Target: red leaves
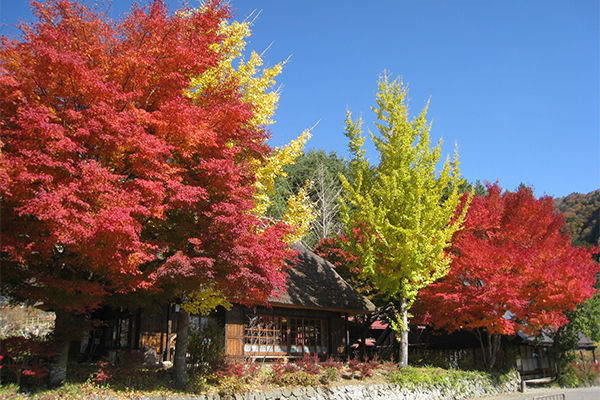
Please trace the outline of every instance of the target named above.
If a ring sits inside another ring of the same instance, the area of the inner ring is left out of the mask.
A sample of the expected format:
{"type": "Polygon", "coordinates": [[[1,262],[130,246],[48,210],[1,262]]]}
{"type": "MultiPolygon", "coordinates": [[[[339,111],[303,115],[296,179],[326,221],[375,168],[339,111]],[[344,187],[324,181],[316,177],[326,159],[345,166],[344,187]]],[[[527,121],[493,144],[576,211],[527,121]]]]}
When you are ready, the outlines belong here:
{"type": "Polygon", "coordinates": [[[17,374],[17,380],[20,381],[20,374],[31,377],[35,379],[41,379],[48,375],[49,371],[45,364],[50,358],[57,354],[58,350],[53,344],[47,341],[43,341],[38,338],[26,338],[18,336],[19,337],[11,337],[2,339],[2,351],[0,357],[0,362],[12,370],[17,374]]]}
{"type": "Polygon", "coordinates": [[[242,102],[240,90],[233,82],[211,89],[198,103],[183,95],[191,78],[218,64],[220,55],[210,48],[220,43],[220,21],[229,16],[229,10],[216,1],[206,3],[201,12],[169,14],[165,4],[157,0],[144,7],[135,6],[128,16],[117,24],[77,3],[65,0],[50,0],[47,4],[32,3],[39,23],[23,26],[24,39],[11,42],[4,38],[0,47],[0,115],[2,215],[3,286],[11,296],[45,301],[48,305],[83,311],[97,306],[109,294],[161,288],[163,284],[180,290],[193,290],[203,283],[216,284],[228,297],[247,292],[246,302],[266,301],[271,291],[282,286],[285,278],[281,268],[287,255],[282,238],[288,231],[282,224],[258,231],[260,221],[251,214],[255,163],[245,161],[250,154],[254,161],[268,154],[267,131],[251,128],[252,105],[242,102]]]}
{"type": "Polygon", "coordinates": [[[446,330],[485,328],[490,334],[513,334],[519,331],[534,333],[546,328],[563,326],[567,321],[564,312],[592,296],[594,292],[593,286],[599,265],[592,260],[592,251],[581,247],[573,247],[566,233],[563,217],[555,213],[550,197],[536,199],[530,188],[521,188],[516,192],[501,193],[499,185],[488,185],[489,194],[485,197],[477,196],[472,201],[463,230],[456,233],[450,250],[454,255],[450,273],[445,277],[421,291],[416,308],[420,320],[446,330]]]}

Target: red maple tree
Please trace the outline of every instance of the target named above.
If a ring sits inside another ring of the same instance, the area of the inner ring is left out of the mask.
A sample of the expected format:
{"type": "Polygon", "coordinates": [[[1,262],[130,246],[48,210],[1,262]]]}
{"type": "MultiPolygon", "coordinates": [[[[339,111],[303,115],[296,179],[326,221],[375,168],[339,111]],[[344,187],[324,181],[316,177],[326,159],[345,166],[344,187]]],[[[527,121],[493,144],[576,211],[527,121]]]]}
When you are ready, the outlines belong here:
{"type": "Polygon", "coordinates": [[[421,291],[415,307],[416,320],[450,332],[463,329],[476,332],[483,348],[487,341],[486,362],[490,368],[494,365],[501,335],[513,335],[520,331],[529,335],[535,335],[546,329],[555,329],[568,322],[564,313],[595,294],[594,285],[599,266],[592,258],[595,249],[573,246],[566,231],[563,216],[555,212],[550,196],[536,199],[531,188],[521,187],[515,192],[503,192],[497,183],[488,186],[488,196],[475,196],[468,211],[464,228],[455,234],[450,251],[454,256],[449,274],[421,291]]]}
{"type": "MultiPolygon", "coordinates": [[[[162,1],[156,0],[143,7],[135,5],[126,17],[118,23],[71,0],[51,0],[45,3],[31,2],[38,23],[21,25],[22,38],[0,39],[0,127],[1,131],[0,180],[2,215],[2,292],[17,300],[40,301],[56,312],[56,333],[72,324],[73,316],[94,310],[113,293],[129,293],[144,289],[179,295],[205,284],[216,288],[229,298],[247,304],[266,301],[271,292],[284,284],[283,261],[288,254],[282,238],[290,229],[282,224],[263,227],[252,211],[256,166],[271,150],[266,143],[268,132],[249,123],[253,115],[253,105],[244,101],[234,79],[204,89],[201,98],[194,100],[184,95],[191,79],[219,64],[220,22],[230,16],[229,9],[218,1],[207,1],[199,11],[171,14],[162,1]]],[[[57,380],[63,379],[69,340],[65,340],[57,367],[57,380]]]]}

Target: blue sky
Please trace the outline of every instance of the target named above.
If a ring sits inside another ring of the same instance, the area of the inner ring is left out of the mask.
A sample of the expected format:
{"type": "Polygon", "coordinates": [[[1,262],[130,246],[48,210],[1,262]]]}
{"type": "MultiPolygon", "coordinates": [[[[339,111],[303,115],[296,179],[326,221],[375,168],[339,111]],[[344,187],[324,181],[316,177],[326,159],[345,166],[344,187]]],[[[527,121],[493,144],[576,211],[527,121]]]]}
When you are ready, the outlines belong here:
{"type": "MultiPolygon", "coordinates": [[[[503,188],[514,189],[522,182],[531,184],[539,195],[565,196],[573,192],[586,193],[600,188],[600,51],[599,4],[598,0],[456,1],[431,0],[327,1],[284,1],[230,0],[237,19],[242,20],[254,11],[260,12],[253,25],[248,50],[265,51],[263,58],[268,66],[291,57],[277,80],[281,88],[281,99],[272,128],[274,146],[284,145],[320,120],[307,147],[335,151],[339,155],[347,157],[347,140],[343,133],[345,113],[348,108],[355,118],[362,114],[366,128],[373,129],[375,97],[378,77],[385,70],[409,85],[411,114],[418,114],[430,99],[428,118],[433,121],[432,140],[444,139],[443,154],[451,154],[458,143],[462,174],[469,181],[499,181],[503,188]]],[[[10,25],[20,19],[32,21],[27,0],[1,0],[2,33],[17,32],[10,25]]],[[[114,17],[130,9],[131,0],[113,0],[114,17]]],[[[180,0],[166,0],[171,11],[180,7],[180,0]]],[[[369,144],[371,162],[377,162],[377,154],[369,144]]]]}

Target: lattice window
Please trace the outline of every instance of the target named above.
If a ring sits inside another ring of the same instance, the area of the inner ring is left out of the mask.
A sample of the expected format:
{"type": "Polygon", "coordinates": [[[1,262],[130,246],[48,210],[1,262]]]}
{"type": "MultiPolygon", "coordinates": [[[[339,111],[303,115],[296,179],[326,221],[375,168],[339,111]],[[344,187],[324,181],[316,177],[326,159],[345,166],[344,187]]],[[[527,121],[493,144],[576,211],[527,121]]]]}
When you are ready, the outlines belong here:
{"type": "Polygon", "coordinates": [[[327,353],[327,325],[326,320],[306,318],[294,318],[274,316],[249,315],[245,323],[244,350],[245,354],[268,354],[283,355],[287,354],[296,355],[306,353],[327,353]]]}
{"type": "Polygon", "coordinates": [[[287,318],[281,317],[252,315],[247,318],[245,326],[244,343],[245,341],[244,352],[246,353],[267,354],[265,353],[287,354],[287,335],[288,329],[287,318]]]}

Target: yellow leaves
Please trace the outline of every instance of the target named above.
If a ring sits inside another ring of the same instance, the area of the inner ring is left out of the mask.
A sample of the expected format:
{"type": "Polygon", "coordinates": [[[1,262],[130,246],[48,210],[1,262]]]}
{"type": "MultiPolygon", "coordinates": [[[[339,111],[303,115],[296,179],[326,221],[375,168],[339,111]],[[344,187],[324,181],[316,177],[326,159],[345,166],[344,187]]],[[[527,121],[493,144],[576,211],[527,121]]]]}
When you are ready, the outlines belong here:
{"type": "MultiPolygon", "coordinates": [[[[395,314],[392,316],[388,317],[388,321],[390,325],[390,328],[395,332],[402,332],[405,328],[408,332],[408,325],[403,322],[401,314],[395,314]]],[[[401,340],[401,336],[396,334],[396,338],[399,343],[401,340]]]]}
{"type": "Polygon", "coordinates": [[[232,305],[223,294],[220,290],[210,287],[202,288],[194,293],[191,297],[190,301],[184,304],[183,308],[187,311],[193,314],[199,314],[204,316],[208,315],[219,306],[222,306],[228,310],[231,310],[232,305]]]}
{"type": "Polygon", "coordinates": [[[227,57],[233,59],[238,57],[245,48],[246,43],[245,39],[251,35],[251,30],[248,23],[245,22],[241,23],[234,21],[230,23],[225,20],[221,22],[220,32],[224,37],[221,46],[215,48],[215,51],[225,53],[227,57]]]}
{"type": "MultiPolygon", "coordinates": [[[[265,163],[258,169],[257,174],[255,201],[255,207],[254,212],[259,215],[264,215],[272,204],[269,194],[274,194],[274,182],[277,177],[286,177],[287,175],[283,169],[284,166],[294,163],[298,156],[302,154],[305,144],[311,137],[310,130],[305,130],[299,137],[283,148],[276,148],[272,156],[265,160],[265,163]]],[[[297,194],[289,197],[287,203],[288,207],[282,218],[283,222],[296,229],[294,233],[287,236],[284,240],[289,243],[293,243],[299,241],[309,230],[313,221],[315,220],[317,216],[308,195],[308,188],[312,183],[307,181],[297,194]]]]}
{"type": "Polygon", "coordinates": [[[251,32],[248,22],[240,23],[236,21],[231,22],[223,21],[220,27],[220,33],[223,39],[219,44],[212,44],[211,49],[219,59],[218,64],[201,75],[193,78],[186,95],[191,98],[199,98],[208,88],[215,87],[222,83],[233,82],[238,85],[244,101],[252,106],[254,116],[249,123],[254,127],[275,123],[271,118],[275,111],[279,97],[279,91],[271,91],[275,83],[275,77],[281,73],[284,62],[279,63],[272,67],[259,70],[263,63],[262,57],[253,50],[248,61],[244,61],[242,53],[246,45],[245,39],[250,36],[251,32]],[[233,65],[237,59],[237,67],[233,65]]]}
{"type": "Polygon", "coordinates": [[[352,236],[356,227],[364,229],[367,234],[360,244],[350,240],[348,250],[360,256],[363,272],[383,292],[413,300],[420,288],[443,276],[448,272],[450,260],[445,253],[454,232],[461,228],[468,205],[464,206],[461,214],[457,216],[455,212],[462,196],[458,190],[462,179],[458,169],[458,157],[456,153],[453,161],[446,160],[439,175],[435,169],[441,157],[441,141],[432,148],[430,140],[430,125],[426,119],[427,106],[412,122],[408,111],[407,88],[398,80],[390,81],[386,75],[380,79],[376,110],[378,135],[371,134],[379,154],[379,165],[366,168],[360,127],[362,120],[352,121],[348,112],[346,123],[346,135],[350,140],[350,148],[353,158],[350,163],[355,182],[342,179],[345,190],[341,209],[348,236],[352,236]]]}
{"type": "Polygon", "coordinates": [[[264,164],[258,169],[257,174],[255,202],[256,206],[254,212],[260,215],[264,215],[268,209],[272,205],[269,195],[274,193],[274,182],[277,177],[285,177],[286,173],[282,170],[285,165],[293,164],[298,156],[302,154],[305,144],[312,136],[309,130],[305,130],[299,137],[283,148],[276,148],[272,156],[266,159],[264,164]]]}
{"type": "Polygon", "coordinates": [[[148,256],[141,252],[132,252],[127,258],[127,263],[125,264],[133,268],[134,269],[145,262],[147,262],[148,256]]]}
{"type": "Polygon", "coordinates": [[[311,227],[311,225],[317,217],[307,192],[308,187],[313,183],[307,180],[304,187],[300,189],[298,193],[294,196],[290,196],[287,201],[288,207],[282,218],[283,222],[290,226],[296,227],[296,230],[294,234],[288,235],[284,238],[285,242],[290,243],[298,242],[307,234],[311,227]]]}
{"type": "Polygon", "coordinates": [[[271,117],[274,113],[279,99],[279,91],[274,91],[267,92],[275,85],[275,77],[281,73],[283,66],[282,62],[269,69],[264,69],[261,76],[256,76],[258,67],[262,66],[263,62],[261,57],[257,53],[252,52],[250,60],[245,64],[241,60],[238,67],[238,78],[242,87],[243,98],[254,106],[254,116],[251,122],[254,126],[267,125],[274,123],[271,117]]]}
{"type": "MultiPolygon", "coordinates": [[[[246,46],[246,40],[251,34],[250,24],[245,22],[223,20],[218,31],[222,38],[220,43],[212,45],[211,49],[218,59],[218,64],[191,80],[190,87],[185,93],[188,97],[200,101],[205,92],[220,85],[232,83],[238,87],[245,103],[251,106],[253,116],[249,123],[250,127],[266,126],[275,123],[271,118],[275,112],[279,98],[279,92],[273,89],[276,77],[281,73],[285,61],[270,68],[262,68],[263,60],[259,54],[252,50],[249,60],[244,60],[243,53],[246,46]]],[[[269,195],[274,193],[274,182],[276,177],[285,177],[284,166],[295,162],[296,158],[301,155],[305,144],[311,135],[308,129],[300,137],[281,149],[275,149],[274,153],[257,170],[257,175],[254,213],[264,215],[272,204],[269,195]]],[[[284,222],[298,230],[286,239],[290,243],[298,240],[309,231],[310,225],[316,218],[307,194],[307,189],[303,188],[300,192],[288,199],[288,209],[283,217],[284,222]]],[[[229,148],[234,143],[227,143],[229,148]]]]}

